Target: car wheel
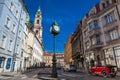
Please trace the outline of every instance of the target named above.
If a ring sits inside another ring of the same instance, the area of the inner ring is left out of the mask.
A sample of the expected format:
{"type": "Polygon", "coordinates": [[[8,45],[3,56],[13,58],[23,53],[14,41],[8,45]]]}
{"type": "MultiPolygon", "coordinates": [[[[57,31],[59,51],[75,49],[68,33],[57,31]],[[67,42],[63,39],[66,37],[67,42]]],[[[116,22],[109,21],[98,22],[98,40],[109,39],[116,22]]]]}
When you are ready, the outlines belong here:
{"type": "Polygon", "coordinates": [[[103,71],[102,73],[103,77],[108,77],[108,75],[106,71],[103,71]]]}

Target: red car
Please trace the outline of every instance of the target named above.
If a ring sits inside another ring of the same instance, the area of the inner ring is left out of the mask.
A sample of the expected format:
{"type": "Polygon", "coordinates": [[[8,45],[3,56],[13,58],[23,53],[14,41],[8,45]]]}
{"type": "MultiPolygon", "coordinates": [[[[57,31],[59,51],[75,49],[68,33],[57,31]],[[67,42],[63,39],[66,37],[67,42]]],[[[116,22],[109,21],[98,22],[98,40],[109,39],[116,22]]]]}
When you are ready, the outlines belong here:
{"type": "Polygon", "coordinates": [[[115,77],[117,72],[117,67],[116,66],[108,65],[106,66],[95,66],[90,69],[90,73],[93,75],[103,75],[105,77],[112,76],[110,77],[115,77]]]}

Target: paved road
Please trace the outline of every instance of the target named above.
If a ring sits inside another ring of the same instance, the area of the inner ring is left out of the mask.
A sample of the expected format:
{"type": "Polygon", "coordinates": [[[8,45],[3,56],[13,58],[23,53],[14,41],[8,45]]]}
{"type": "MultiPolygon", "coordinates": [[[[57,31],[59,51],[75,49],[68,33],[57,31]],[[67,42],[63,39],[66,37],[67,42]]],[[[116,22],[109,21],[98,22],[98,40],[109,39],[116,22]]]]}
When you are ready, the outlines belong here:
{"type": "MultiPolygon", "coordinates": [[[[63,72],[62,70],[58,70],[58,79],[56,80],[120,80],[120,77],[116,76],[118,77],[112,78],[105,78],[101,76],[95,76],[87,75],[86,73],[78,72],[63,72]]],[[[5,78],[1,79],[0,80],[42,80],[37,78],[40,77],[38,78],[43,77],[50,77],[51,75],[50,76],[51,70],[52,69],[48,68],[44,70],[43,69],[39,69],[33,70],[30,72],[23,74],[18,75],[14,75],[14,77],[9,77],[5,76],[3,77],[5,78]]]]}

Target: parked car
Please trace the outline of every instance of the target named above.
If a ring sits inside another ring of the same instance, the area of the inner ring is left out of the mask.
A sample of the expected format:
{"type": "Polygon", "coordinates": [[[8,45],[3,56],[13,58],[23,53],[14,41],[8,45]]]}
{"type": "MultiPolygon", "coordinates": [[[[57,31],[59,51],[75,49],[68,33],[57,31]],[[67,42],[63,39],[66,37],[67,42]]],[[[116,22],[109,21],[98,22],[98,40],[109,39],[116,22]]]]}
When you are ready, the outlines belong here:
{"type": "Polygon", "coordinates": [[[72,71],[76,72],[76,68],[75,65],[65,65],[63,69],[65,71],[71,72],[72,71]]]}
{"type": "Polygon", "coordinates": [[[115,77],[117,73],[117,67],[112,65],[108,65],[104,66],[95,66],[90,69],[90,73],[93,75],[102,75],[104,77],[109,77],[107,76],[114,77],[115,77]]]}

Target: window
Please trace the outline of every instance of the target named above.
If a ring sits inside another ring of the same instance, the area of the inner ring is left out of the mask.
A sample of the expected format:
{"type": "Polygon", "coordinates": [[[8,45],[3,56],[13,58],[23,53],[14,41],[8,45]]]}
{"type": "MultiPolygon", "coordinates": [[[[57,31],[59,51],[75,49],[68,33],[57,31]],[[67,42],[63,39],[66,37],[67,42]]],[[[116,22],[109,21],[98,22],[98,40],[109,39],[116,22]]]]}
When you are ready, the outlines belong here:
{"type": "Polygon", "coordinates": [[[115,55],[120,57],[120,47],[116,47],[114,48],[115,54],[115,55]]]}
{"type": "Polygon", "coordinates": [[[37,24],[39,24],[39,20],[37,20],[37,24]]]}
{"type": "Polygon", "coordinates": [[[11,40],[10,39],[8,50],[11,51],[12,49],[12,45],[13,41],[11,40]]]}
{"type": "Polygon", "coordinates": [[[10,19],[11,18],[7,17],[5,25],[8,27],[9,27],[10,23],[10,19]]]}
{"type": "Polygon", "coordinates": [[[21,25],[23,25],[24,21],[23,23],[23,18],[21,18],[21,25]]]}
{"type": "Polygon", "coordinates": [[[103,10],[106,6],[105,5],[105,3],[102,3],[103,10]]]}
{"type": "Polygon", "coordinates": [[[1,57],[0,55],[0,68],[3,68],[4,66],[5,57],[1,57]]]}
{"type": "Polygon", "coordinates": [[[96,39],[98,45],[99,44],[101,43],[100,39],[100,35],[96,35],[96,39]]]}
{"type": "Polygon", "coordinates": [[[18,10],[16,10],[15,16],[18,18],[18,10]]]}
{"type": "Polygon", "coordinates": [[[107,6],[110,4],[109,0],[106,1],[107,6]]]}
{"type": "Polygon", "coordinates": [[[110,40],[113,40],[118,38],[118,31],[117,30],[113,30],[109,32],[110,40]]]}
{"type": "Polygon", "coordinates": [[[97,29],[98,27],[98,21],[96,20],[94,20],[94,28],[97,29]]]}
{"type": "Polygon", "coordinates": [[[111,13],[105,16],[106,25],[107,24],[112,22],[116,19],[114,19],[114,15],[115,14],[111,13]]]}
{"type": "Polygon", "coordinates": [[[13,32],[15,33],[16,26],[17,25],[13,24],[12,31],[13,32]]]}
{"type": "Polygon", "coordinates": [[[90,30],[94,29],[98,29],[98,22],[99,21],[95,20],[93,21],[89,24],[89,28],[90,30]]]}
{"type": "Polygon", "coordinates": [[[6,36],[4,35],[2,36],[1,47],[4,48],[5,48],[6,40],[6,36]]]}
{"type": "Polygon", "coordinates": [[[10,9],[12,11],[14,6],[12,1],[10,4],[9,10],[10,9]]]}
{"type": "Polygon", "coordinates": [[[92,21],[89,25],[89,29],[92,30],[93,28],[93,26],[92,21]]]}
{"type": "Polygon", "coordinates": [[[94,36],[91,40],[91,44],[93,45],[96,44],[96,38],[94,36]]]}
{"type": "Polygon", "coordinates": [[[86,49],[89,49],[90,45],[89,47],[89,42],[90,41],[86,42],[86,49]]]}
{"type": "Polygon", "coordinates": [[[19,51],[19,45],[17,43],[16,48],[16,53],[20,52],[19,51]]]}
{"type": "Polygon", "coordinates": [[[19,30],[18,35],[20,38],[21,36],[21,30],[19,30]]]}

